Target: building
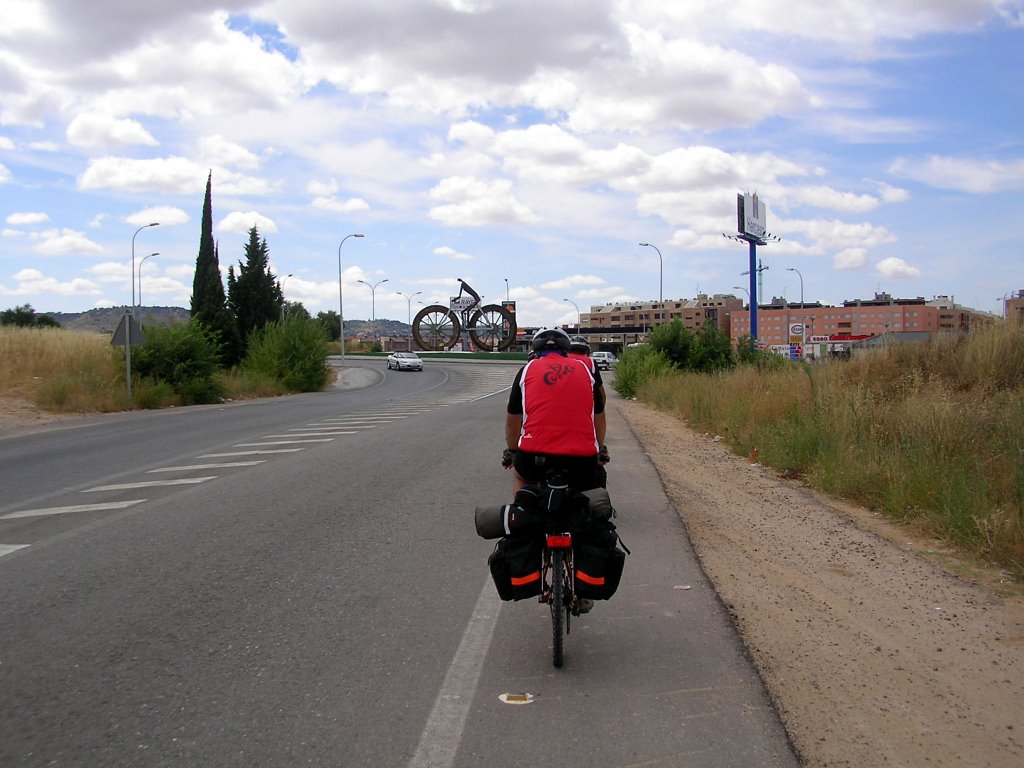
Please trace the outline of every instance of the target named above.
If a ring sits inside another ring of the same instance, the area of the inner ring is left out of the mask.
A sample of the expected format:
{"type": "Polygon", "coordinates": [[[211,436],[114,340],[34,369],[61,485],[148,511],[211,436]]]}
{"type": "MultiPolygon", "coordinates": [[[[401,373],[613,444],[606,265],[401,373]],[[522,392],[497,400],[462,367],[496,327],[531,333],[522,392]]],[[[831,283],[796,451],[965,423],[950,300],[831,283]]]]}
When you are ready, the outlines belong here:
{"type": "Polygon", "coordinates": [[[743,310],[744,302],[734,296],[717,294],[712,296],[701,294],[694,299],[610,303],[592,306],[589,313],[581,313],[581,333],[586,336],[593,346],[600,344],[618,346],[643,341],[653,326],[679,319],[685,327],[697,330],[710,321],[729,335],[732,313],[743,310]]]}
{"type": "Polygon", "coordinates": [[[1024,324],[1024,290],[1019,290],[1015,293],[1011,293],[1004,297],[1004,307],[1003,316],[1007,321],[1014,322],[1018,324],[1024,324]]]}

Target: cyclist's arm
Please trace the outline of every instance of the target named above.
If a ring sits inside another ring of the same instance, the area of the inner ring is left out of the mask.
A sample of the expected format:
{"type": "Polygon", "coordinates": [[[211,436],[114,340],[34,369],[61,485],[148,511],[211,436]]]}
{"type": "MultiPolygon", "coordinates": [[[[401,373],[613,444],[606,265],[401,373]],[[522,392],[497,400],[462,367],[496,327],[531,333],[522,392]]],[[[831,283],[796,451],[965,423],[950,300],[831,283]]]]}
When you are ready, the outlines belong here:
{"type": "Polygon", "coordinates": [[[506,445],[508,449],[513,450],[517,449],[522,427],[522,414],[516,414],[506,413],[505,433],[506,445]]]}
{"type": "Polygon", "coordinates": [[[603,411],[599,413],[596,413],[594,417],[595,435],[599,446],[605,446],[606,430],[606,417],[603,411]]]}

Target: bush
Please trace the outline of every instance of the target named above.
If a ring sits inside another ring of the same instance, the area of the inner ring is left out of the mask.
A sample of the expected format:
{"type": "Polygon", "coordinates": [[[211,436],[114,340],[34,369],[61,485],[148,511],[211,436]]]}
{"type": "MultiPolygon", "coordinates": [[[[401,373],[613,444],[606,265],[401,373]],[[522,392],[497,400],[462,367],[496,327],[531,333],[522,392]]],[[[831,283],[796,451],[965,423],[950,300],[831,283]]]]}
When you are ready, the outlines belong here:
{"type": "Polygon", "coordinates": [[[696,332],[689,329],[678,318],[669,323],[661,325],[654,328],[649,337],[648,342],[653,350],[663,352],[675,367],[681,370],[688,370],[702,372],[712,372],[730,368],[735,365],[731,342],[727,334],[710,321],[696,332]]]}
{"type": "Polygon", "coordinates": [[[637,347],[627,348],[623,353],[615,370],[615,375],[612,386],[617,392],[625,397],[636,397],[641,387],[651,379],[668,375],[675,369],[671,361],[663,352],[655,351],[649,344],[637,347]]]}
{"type": "Polygon", "coordinates": [[[138,377],[156,382],[167,382],[184,405],[218,402],[224,395],[214,376],[219,366],[219,345],[215,333],[196,320],[163,328],[154,326],[145,328],[146,344],[133,349],[133,371],[138,377]]]}
{"type": "Polygon", "coordinates": [[[269,376],[283,384],[288,391],[297,392],[318,391],[326,385],[329,373],[326,361],[328,353],[328,340],[321,323],[296,316],[287,316],[283,321],[269,324],[255,333],[250,337],[248,354],[243,366],[251,373],[269,376]]]}

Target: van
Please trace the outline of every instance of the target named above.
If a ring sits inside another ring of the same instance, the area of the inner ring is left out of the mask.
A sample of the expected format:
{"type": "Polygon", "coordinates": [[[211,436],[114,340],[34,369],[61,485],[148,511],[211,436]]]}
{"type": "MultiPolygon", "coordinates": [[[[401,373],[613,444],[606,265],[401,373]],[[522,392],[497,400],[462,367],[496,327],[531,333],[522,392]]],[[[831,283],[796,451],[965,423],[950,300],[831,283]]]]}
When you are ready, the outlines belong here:
{"type": "Polygon", "coordinates": [[[617,357],[612,352],[599,351],[591,353],[591,357],[594,362],[596,368],[600,370],[608,370],[619,362],[617,357]]]}

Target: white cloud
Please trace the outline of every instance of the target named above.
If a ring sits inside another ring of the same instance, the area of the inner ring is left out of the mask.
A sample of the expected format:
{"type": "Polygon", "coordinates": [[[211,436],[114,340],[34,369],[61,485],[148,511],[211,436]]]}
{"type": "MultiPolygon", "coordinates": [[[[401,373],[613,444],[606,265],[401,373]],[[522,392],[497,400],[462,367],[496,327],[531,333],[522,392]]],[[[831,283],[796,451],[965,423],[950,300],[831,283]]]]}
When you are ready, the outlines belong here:
{"type": "Polygon", "coordinates": [[[12,291],[8,291],[9,294],[25,296],[43,292],[51,293],[62,296],[78,296],[97,295],[101,292],[99,286],[94,282],[79,278],[63,281],[56,278],[47,276],[39,270],[31,269],[24,269],[13,275],[18,284],[17,288],[12,291]]]}
{"type": "Polygon", "coordinates": [[[161,226],[169,226],[186,223],[191,219],[184,210],[170,206],[157,206],[144,209],[125,217],[125,221],[136,226],[143,226],[156,221],[161,226]]]}
{"type": "Polygon", "coordinates": [[[311,181],[307,184],[306,191],[309,194],[316,197],[331,197],[338,191],[339,187],[336,179],[331,179],[329,182],[311,181]]]}
{"type": "Polygon", "coordinates": [[[448,201],[448,204],[437,206],[430,210],[430,218],[450,226],[479,226],[534,222],[540,220],[538,216],[516,198],[512,191],[512,183],[504,179],[485,181],[469,177],[450,177],[441,180],[429,193],[432,199],[448,201]]]}
{"type": "Polygon", "coordinates": [[[877,265],[877,271],[882,275],[888,278],[899,279],[907,279],[919,277],[921,274],[921,270],[910,265],[902,259],[894,257],[890,257],[882,260],[877,265]]]}
{"type": "MultiPolygon", "coordinates": [[[[142,160],[120,157],[105,156],[91,160],[78,181],[78,187],[83,190],[95,190],[110,189],[136,193],[158,193],[172,195],[202,195],[209,172],[208,167],[185,158],[176,156],[142,160]]],[[[263,180],[238,174],[222,169],[213,169],[215,189],[219,194],[264,196],[270,193],[270,186],[263,180]]]]}
{"type": "Polygon", "coordinates": [[[273,220],[254,211],[244,212],[235,211],[224,217],[218,224],[218,231],[242,234],[247,234],[252,227],[256,226],[261,236],[278,232],[277,227],[273,220]]]}
{"type": "Polygon", "coordinates": [[[542,290],[563,290],[582,285],[603,285],[606,281],[601,277],[594,275],[583,275],[578,274],[543,283],[540,286],[542,290]]]}
{"type": "Polygon", "coordinates": [[[59,230],[50,230],[40,233],[33,233],[33,238],[37,241],[33,248],[35,252],[49,256],[102,252],[103,248],[90,240],[82,233],[66,228],[59,230]]]}
{"type": "Polygon", "coordinates": [[[320,196],[315,198],[311,204],[313,208],[341,213],[352,213],[370,210],[369,204],[364,200],[360,198],[353,198],[343,201],[333,197],[320,196]]]}
{"type": "Polygon", "coordinates": [[[256,155],[241,145],[231,141],[218,134],[211,136],[203,137],[199,142],[199,156],[204,162],[222,167],[236,167],[251,170],[259,168],[260,160],[256,155]]]}
{"type": "Polygon", "coordinates": [[[67,139],[72,146],[88,149],[133,145],[156,146],[158,142],[138,121],[129,119],[119,119],[106,115],[92,113],[78,115],[69,124],[66,130],[67,139]]]}
{"type": "Polygon", "coordinates": [[[13,179],[13,176],[7,167],[0,163],[0,184],[12,183],[13,179]]]}
{"type": "Polygon", "coordinates": [[[5,136],[0,136],[0,150],[5,151],[11,151],[15,149],[15,145],[13,141],[9,138],[5,136]]]}
{"type": "Polygon", "coordinates": [[[461,260],[465,261],[472,260],[476,257],[469,254],[459,252],[447,246],[444,246],[433,249],[433,254],[455,260],[461,260]]]}
{"type": "Polygon", "coordinates": [[[851,270],[860,269],[868,266],[869,261],[867,250],[862,248],[847,248],[835,254],[833,261],[835,269],[840,270],[851,270]]]}
{"type": "Polygon", "coordinates": [[[1013,190],[1024,189],[1024,159],[1008,161],[987,161],[936,155],[924,160],[897,159],[888,170],[895,175],[915,180],[933,187],[962,191],[977,194],[985,194],[1013,190]]]}
{"type": "Polygon", "coordinates": [[[13,226],[24,226],[42,223],[49,221],[49,217],[46,213],[38,212],[16,212],[8,215],[4,221],[13,226]]]}

